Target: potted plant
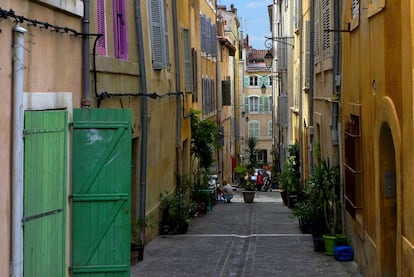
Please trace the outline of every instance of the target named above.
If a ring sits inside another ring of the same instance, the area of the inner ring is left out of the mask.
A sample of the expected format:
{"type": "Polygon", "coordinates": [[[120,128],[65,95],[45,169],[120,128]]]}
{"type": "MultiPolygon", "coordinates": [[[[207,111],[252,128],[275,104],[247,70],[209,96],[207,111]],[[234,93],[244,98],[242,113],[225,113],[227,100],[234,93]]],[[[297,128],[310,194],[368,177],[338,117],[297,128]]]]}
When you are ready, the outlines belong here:
{"type": "Polygon", "coordinates": [[[189,178],[185,176],[182,176],[178,179],[180,180],[175,193],[168,193],[166,192],[161,194],[160,209],[162,213],[162,219],[160,229],[160,234],[183,234],[187,232],[189,224],[191,221],[191,215],[196,208],[194,203],[191,199],[191,194],[194,188],[193,184],[190,182],[189,178]]]}
{"type": "Polygon", "coordinates": [[[282,170],[279,177],[280,188],[282,199],[286,205],[287,204],[289,208],[293,208],[296,201],[297,194],[299,190],[300,184],[300,175],[299,171],[297,167],[297,157],[294,155],[289,155],[285,162],[282,170]]]}
{"type": "Polygon", "coordinates": [[[255,189],[255,185],[250,180],[247,180],[243,188],[242,195],[243,193],[243,198],[245,203],[253,203],[254,201],[255,193],[256,193],[255,189]]]}
{"type": "Polygon", "coordinates": [[[131,265],[135,265],[138,261],[142,261],[144,256],[144,252],[145,244],[143,240],[139,237],[143,229],[152,229],[154,226],[152,219],[152,217],[147,217],[143,220],[141,217],[131,222],[131,240],[131,265]]]}
{"type": "Polygon", "coordinates": [[[306,234],[310,234],[312,230],[312,219],[313,215],[311,207],[309,202],[305,200],[297,203],[295,207],[294,207],[292,211],[292,215],[298,218],[299,223],[299,227],[300,227],[302,232],[306,234]]]}
{"type": "Polygon", "coordinates": [[[310,191],[309,200],[314,213],[313,226],[324,226],[318,230],[314,228],[315,234],[320,236],[322,234],[325,244],[325,250],[327,255],[334,255],[333,249],[335,245],[336,233],[338,229],[339,209],[339,200],[337,194],[336,188],[339,183],[339,169],[330,165],[328,160],[323,160],[316,166],[310,179],[309,187],[310,191]]]}

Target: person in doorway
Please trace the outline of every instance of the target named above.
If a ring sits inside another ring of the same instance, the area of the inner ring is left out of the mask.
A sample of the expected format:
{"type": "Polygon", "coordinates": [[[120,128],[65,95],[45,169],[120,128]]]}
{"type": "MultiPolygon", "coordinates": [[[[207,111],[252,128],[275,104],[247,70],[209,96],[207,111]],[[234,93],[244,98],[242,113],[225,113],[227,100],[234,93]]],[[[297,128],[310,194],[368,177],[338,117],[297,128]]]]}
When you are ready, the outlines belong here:
{"type": "Polygon", "coordinates": [[[223,194],[224,202],[231,203],[231,199],[233,198],[233,189],[231,185],[225,180],[223,182],[223,186],[222,191],[223,189],[223,194]]]}

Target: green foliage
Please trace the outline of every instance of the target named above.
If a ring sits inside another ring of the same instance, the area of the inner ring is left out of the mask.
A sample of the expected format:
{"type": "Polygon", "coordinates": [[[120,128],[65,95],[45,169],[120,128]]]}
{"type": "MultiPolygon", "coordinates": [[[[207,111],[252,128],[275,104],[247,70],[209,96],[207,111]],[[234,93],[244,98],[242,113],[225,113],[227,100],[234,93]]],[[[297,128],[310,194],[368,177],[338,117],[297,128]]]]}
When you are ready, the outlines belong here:
{"type": "Polygon", "coordinates": [[[257,145],[257,138],[253,137],[249,137],[247,143],[248,148],[246,150],[248,159],[247,164],[247,168],[249,169],[256,168],[257,166],[257,154],[258,150],[256,149],[257,145]]]}
{"type": "Polygon", "coordinates": [[[292,215],[298,218],[306,221],[310,221],[312,219],[313,215],[313,212],[310,203],[306,201],[301,201],[303,202],[298,202],[292,211],[292,215]]]}
{"type": "Polygon", "coordinates": [[[236,182],[240,185],[238,186],[244,187],[246,183],[245,177],[246,177],[248,172],[247,167],[243,166],[244,165],[239,165],[237,166],[236,166],[234,171],[235,173],[236,182]]]}
{"type": "Polygon", "coordinates": [[[184,176],[180,176],[180,182],[177,187],[177,190],[175,194],[169,194],[165,192],[161,194],[161,199],[160,208],[163,213],[163,220],[169,222],[185,222],[189,221],[191,213],[195,209],[194,204],[191,200],[191,194],[193,190],[193,185],[188,177],[184,176]]]}
{"type": "Polygon", "coordinates": [[[284,164],[282,172],[280,173],[279,180],[281,188],[285,189],[286,190],[290,193],[295,193],[299,190],[300,182],[300,175],[297,169],[296,168],[296,158],[297,157],[290,155],[284,164]]]}
{"type": "Polygon", "coordinates": [[[200,111],[192,111],[190,116],[191,124],[191,154],[197,158],[199,162],[199,167],[206,169],[210,167],[213,163],[213,150],[219,147],[218,138],[218,127],[216,123],[208,119],[202,121],[199,117],[200,111]]]}
{"type": "Polygon", "coordinates": [[[310,178],[309,187],[310,192],[309,197],[309,202],[312,208],[316,220],[324,222],[330,234],[335,235],[338,227],[339,209],[339,201],[336,190],[336,187],[339,183],[339,167],[331,167],[328,160],[322,160],[315,168],[310,178]]]}
{"type": "Polygon", "coordinates": [[[249,180],[250,181],[246,181],[243,187],[244,190],[247,191],[253,191],[255,190],[255,186],[254,183],[249,180]]]}
{"type": "Polygon", "coordinates": [[[278,181],[279,168],[279,164],[280,160],[279,152],[278,148],[273,146],[271,152],[271,154],[273,158],[273,164],[271,170],[271,182],[272,184],[278,181]]]}
{"type": "Polygon", "coordinates": [[[134,242],[139,244],[143,244],[143,243],[139,238],[140,231],[144,228],[147,229],[153,229],[155,226],[152,216],[149,216],[144,218],[140,217],[138,219],[131,221],[131,237],[133,241],[134,242]]]}

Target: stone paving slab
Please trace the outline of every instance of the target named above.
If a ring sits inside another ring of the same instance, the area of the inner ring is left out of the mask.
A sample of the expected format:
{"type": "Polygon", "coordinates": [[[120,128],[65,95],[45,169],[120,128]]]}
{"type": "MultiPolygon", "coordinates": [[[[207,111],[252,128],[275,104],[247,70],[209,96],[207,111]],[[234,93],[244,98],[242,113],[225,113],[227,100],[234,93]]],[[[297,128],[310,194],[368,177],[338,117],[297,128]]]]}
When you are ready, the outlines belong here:
{"type": "Polygon", "coordinates": [[[249,204],[243,203],[241,193],[237,191],[231,203],[219,203],[213,207],[212,212],[200,217],[194,218],[188,232],[183,235],[160,236],[150,242],[145,249],[144,260],[131,267],[131,276],[164,277],[204,276],[219,277],[233,276],[237,277],[300,276],[331,276],[335,277],[352,276],[362,276],[358,271],[355,262],[338,262],[333,257],[314,251],[311,235],[301,233],[296,219],[291,216],[291,212],[281,201],[279,192],[258,192],[254,203],[249,204]]]}

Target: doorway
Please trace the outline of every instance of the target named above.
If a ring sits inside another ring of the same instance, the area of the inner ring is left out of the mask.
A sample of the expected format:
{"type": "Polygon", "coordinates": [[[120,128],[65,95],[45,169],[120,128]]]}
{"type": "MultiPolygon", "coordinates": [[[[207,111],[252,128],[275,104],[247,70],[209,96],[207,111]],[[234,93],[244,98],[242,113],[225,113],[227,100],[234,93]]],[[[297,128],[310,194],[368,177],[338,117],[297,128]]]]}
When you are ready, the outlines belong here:
{"type": "Polygon", "coordinates": [[[383,123],[381,127],[380,136],[380,147],[379,151],[380,155],[379,163],[380,181],[380,220],[381,236],[380,240],[381,250],[381,276],[385,277],[396,276],[397,272],[396,264],[397,266],[397,243],[396,239],[397,235],[397,219],[396,176],[395,148],[390,127],[387,123],[383,123]]]}

